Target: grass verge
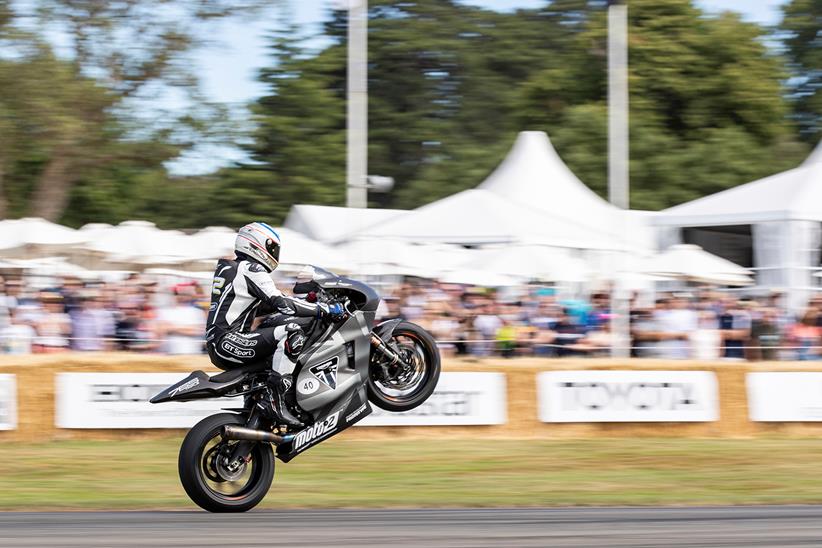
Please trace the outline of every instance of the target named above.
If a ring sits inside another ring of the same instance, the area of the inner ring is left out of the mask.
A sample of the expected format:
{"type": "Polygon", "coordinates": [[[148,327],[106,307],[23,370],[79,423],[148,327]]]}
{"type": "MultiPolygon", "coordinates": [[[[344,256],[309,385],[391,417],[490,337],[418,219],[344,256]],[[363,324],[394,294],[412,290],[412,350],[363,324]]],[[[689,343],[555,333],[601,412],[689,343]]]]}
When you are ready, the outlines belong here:
{"type": "MultiPolygon", "coordinates": [[[[350,441],[343,438],[315,447],[288,464],[278,463],[273,487],[262,507],[392,507],[610,505],[678,505],[822,503],[822,439],[706,440],[674,439],[607,439],[567,441],[487,440],[350,441]]],[[[180,487],[176,472],[178,437],[158,440],[105,442],[77,441],[6,445],[5,467],[0,468],[0,509],[91,509],[174,508],[194,507],[180,487]]]]}

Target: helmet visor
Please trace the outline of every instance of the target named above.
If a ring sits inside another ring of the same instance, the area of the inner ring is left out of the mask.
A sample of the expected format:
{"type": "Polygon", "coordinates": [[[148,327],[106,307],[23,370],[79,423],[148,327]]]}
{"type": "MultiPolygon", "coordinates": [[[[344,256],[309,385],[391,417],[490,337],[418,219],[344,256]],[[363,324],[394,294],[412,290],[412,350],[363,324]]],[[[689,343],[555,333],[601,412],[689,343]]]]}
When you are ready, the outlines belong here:
{"type": "Polygon", "coordinates": [[[271,239],[266,239],[266,250],[274,259],[279,264],[280,250],[280,244],[271,239]]]}

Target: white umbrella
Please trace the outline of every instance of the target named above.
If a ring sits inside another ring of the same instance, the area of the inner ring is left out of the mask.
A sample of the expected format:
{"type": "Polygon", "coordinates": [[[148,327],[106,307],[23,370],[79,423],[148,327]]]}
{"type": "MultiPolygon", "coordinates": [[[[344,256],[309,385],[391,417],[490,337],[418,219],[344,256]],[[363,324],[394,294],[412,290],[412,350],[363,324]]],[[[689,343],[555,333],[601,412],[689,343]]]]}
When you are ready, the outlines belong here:
{"type": "Polygon", "coordinates": [[[149,268],[144,271],[145,274],[159,276],[166,276],[176,278],[187,279],[201,281],[212,281],[214,274],[212,271],[207,271],[193,272],[174,269],[162,268],[149,268]]]}
{"type": "Polygon", "coordinates": [[[479,270],[461,269],[448,272],[439,278],[441,282],[486,287],[506,287],[518,285],[523,281],[517,277],[494,273],[489,271],[479,270]]]}
{"type": "Polygon", "coordinates": [[[24,219],[0,221],[0,254],[4,257],[35,257],[45,255],[50,255],[57,251],[85,242],[87,237],[79,231],[39,218],[22,218],[24,219]]]}
{"type": "Polygon", "coordinates": [[[214,226],[209,226],[189,236],[188,240],[188,244],[190,248],[190,257],[193,259],[216,259],[234,255],[234,245],[237,235],[237,231],[228,227],[214,226]]]}
{"type": "Polygon", "coordinates": [[[474,252],[469,260],[461,265],[464,269],[475,270],[484,270],[488,272],[534,280],[557,282],[580,282],[588,280],[591,276],[591,270],[582,259],[572,256],[568,250],[546,246],[528,245],[508,245],[500,247],[490,247],[474,252]]]}
{"type": "Polygon", "coordinates": [[[662,253],[647,260],[642,270],[644,273],[656,276],[697,282],[736,286],[752,284],[751,271],[732,262],[707,252],[698,246],[690,244],[673,245],[662,253]]]}
{"type": "Polygon", "coordinates": [[[80,247],[84,251],[102,255],[109,261],[114,263],[142,265],[151,264],[163,264],[181,262],[189,258],[190,248],[187,235],[178,230],[161,230],[149,221],[125,221],[114,227],[94,227],[80,232],[88,232],[92,238],[80,247]]]}
{"type": "Polygon", "coordinates": [[[471,252],[460,246],[436,243],[430,244],[414,244],[406,241],[374,238],[361,238],[339,246],[341,250],[353,265],[353,270],[359,273],[374,275],[373,272],[407,275],[434,278],[450,268],[458,267],[471,252]]]}

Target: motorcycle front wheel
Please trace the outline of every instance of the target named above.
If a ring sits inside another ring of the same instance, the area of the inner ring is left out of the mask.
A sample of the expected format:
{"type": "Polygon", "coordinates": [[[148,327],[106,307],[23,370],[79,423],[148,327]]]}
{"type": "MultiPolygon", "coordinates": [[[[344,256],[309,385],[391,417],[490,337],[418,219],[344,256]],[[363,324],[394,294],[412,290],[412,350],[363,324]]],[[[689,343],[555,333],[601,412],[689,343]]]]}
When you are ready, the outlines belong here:
{"type": "Polygon", "coordinates": [[[390,339],[383,341],[400,356],[402,363],[391,365],[379,351],[372,351],[367,389],[369,400],[376,406],[388,411],[401,412],[416,408],[428,399],[436,387],[441,370],[440,357],[434,338],[423,328],[410,322],[401,322],[394,329],[390,339]]]}
{"type": "Polygon", "coordinates": [[[271,446],[267,443],[254,443],[248,461],[232,468],[229,458],[236,441],[222,440],[221,431],[225,425],[246,425],[243,417],[230,413],[220,413],[203,419],[189,431],[184,440],[179,453],[178,469],[181,482],[190,499],[203,509],[212,512],[244,512],[256,506],[267,494],[274,476],[274,461],[271,446]]]}

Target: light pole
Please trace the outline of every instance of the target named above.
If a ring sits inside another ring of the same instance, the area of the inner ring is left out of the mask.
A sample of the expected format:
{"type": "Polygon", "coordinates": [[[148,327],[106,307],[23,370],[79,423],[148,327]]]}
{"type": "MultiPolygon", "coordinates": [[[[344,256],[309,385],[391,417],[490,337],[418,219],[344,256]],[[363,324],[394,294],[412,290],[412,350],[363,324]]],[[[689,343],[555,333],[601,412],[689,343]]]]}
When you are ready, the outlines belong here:
{"type": "MultiPolygon", "coordinates": [[[[623,0],[610,0],[608,10],[608,189],[609,202],[623,210],[618,217],[619,221],[615,229],[616,234],[625,235],[627,230],[626,216],[629,205],[629,120],[628,59],[628,26],[627,7],[623,0]]],[[[617,262],[621,267],[617,269],[611,296],[611,317],[612,340],[611,357],[626,358],[630,356],[630,323],[629,319],[630,307],[628,291],[624,279],[626,250],[620,250],[617,262]]]]}
{"type": "Polygon", "coordinates": [[[346,207],[367,208],[367,116],[367,0],[348,0],[347,57],[347,140],[346,207]]]}

